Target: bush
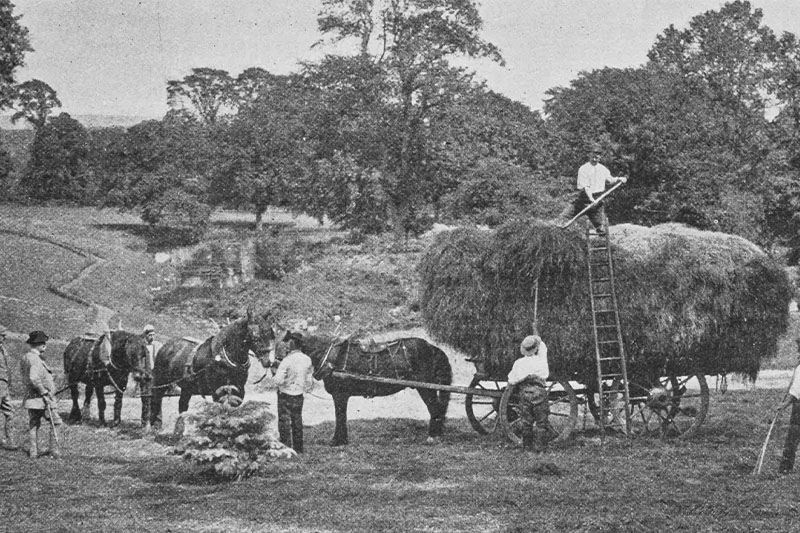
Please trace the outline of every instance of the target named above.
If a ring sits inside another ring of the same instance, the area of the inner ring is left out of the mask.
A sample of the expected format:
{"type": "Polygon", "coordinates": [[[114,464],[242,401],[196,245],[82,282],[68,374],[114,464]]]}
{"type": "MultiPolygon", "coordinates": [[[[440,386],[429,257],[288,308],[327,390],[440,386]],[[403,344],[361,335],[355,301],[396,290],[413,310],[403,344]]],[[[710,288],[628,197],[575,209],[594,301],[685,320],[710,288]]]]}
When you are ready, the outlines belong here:
{"type": "Polygon", "coordinates": [[[167,230],[177,234],[187,243],[198,242],[205,233],[209,224],[211,212],[211,208],[193,195],[179,189],[169,189],[163,194],[157,196],[143,207],[141,217],[143,221],[151,225],[154,229],[167,230]]]}
{"type": "Polygon", "coordinates": [[[276,459],[293,457],[295,452],[278,441],[268,432],[273,417],[266,402],[249,402],[236,406],[224,403],[206,403],[198,413],[187,416],[187,420],[196,425],[196,434],[182,439],[174,449],[174,453],[222,478],[240,480],[264,470],[276,459]]]}
{"type": "Polygon", "coordinates": [[[282,235],[266,235],[259,238],[255,244],[255,274],[257,278],[279,281],[288,273],[295,271],[302,264],[304,257],[304,245],[296,236],[282,235]]]}

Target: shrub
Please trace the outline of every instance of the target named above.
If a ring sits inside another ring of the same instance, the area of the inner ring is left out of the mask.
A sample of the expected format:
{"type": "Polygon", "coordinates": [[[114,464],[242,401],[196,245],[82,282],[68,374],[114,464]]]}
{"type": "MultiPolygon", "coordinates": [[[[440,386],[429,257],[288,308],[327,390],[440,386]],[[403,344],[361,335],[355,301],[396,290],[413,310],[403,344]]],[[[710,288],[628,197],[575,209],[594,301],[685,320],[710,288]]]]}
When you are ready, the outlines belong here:
{"type": "Polygon", "coordinates": [[[293,457],[295,452],[278,441],[267,431],[274,417],[269,410],[269,405],[264,402],[248,402],[238,406],[224,402],[205,404],[198,413],[187,416],[187,420],[196,425],[196,434],[183,438],[174,449],[174,453],[180,455],[185,459],[223,478],[240,480],[264,470],[276,459],[293,457]]]}
{"type": "Polygon", "coordinates": [[[143,208],[141,216],[143,221],[151,225],[154,229],[167,230],[180,235],[188,243],[198,242],[207,230],[212,209],[193,195],[182,190],[173,188],[149,201],[143,208]]]}
{"type": "Polygon", "coordinates": [[[304,256],[304,245],[296,236],[284,235],[264,235],[255,242],[255,275],[259,278],[279,281],[288,273],[295,271],[302,264],[304,256]]]}

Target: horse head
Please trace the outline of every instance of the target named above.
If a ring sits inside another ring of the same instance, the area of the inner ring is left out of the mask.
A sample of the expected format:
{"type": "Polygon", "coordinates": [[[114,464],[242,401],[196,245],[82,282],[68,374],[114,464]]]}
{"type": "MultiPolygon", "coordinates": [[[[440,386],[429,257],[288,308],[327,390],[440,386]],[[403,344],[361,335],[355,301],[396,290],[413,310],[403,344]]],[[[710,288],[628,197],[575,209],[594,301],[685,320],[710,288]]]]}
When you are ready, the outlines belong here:
{"type": "Polygon", "coordinates": [[[269,366],[269,361],[274,358],[277,342],[276,343],[277,336],[272,315],[269,311],[260,315],[256,313],[252,307],[248,307],[246,319],[246,343],[248,348],[265,367],[269,366]]]}
{"type": "Polygon", "coordinates": [[[135,381],[139,381],[144,378],[150,378],[144,366],[144,362],[147,356],[147,342],[144,335],[138,334],[130,334],[124,339],[119,351],[123,355],[122,367],[128,369],[135,381]]]}

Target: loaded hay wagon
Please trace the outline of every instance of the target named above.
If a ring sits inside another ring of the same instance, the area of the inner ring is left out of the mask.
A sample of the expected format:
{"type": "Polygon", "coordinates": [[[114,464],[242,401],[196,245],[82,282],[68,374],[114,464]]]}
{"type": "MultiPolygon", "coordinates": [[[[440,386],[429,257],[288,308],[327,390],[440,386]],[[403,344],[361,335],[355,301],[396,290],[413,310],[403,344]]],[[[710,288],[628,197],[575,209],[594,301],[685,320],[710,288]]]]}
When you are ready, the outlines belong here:
{"type": "Polygon", "coordinates": [[[628,434],[648,433],[685,438],[691,436],[703,422],[709,406],[709,391],[705,376],[736,374],[755,379],[762,361],[775,355],[778,337],[786,330],[793,288],[784,270],[753,243],[737,236],[697,230],[676,223],[649,228],[627,224],[612,226],[606,235],[561,228],[540,220],[514,221],[494,231],[464,228],[438,234],[420,264],[422,283],[420,303],[426,326],[433,338],[465,352],[477,369],[465,401],[470,424],[480,433],[492,433],[500,423],[510,439],[519,440],[515,387],[506,387],[506,378],[518,354],[519,341],[536,330],[549,347],[551,423],[559,433],[558,440],[566,439],[577,423],[579,403],[586,405],[604,434],[607,427],[617,427],[628,434]]]}

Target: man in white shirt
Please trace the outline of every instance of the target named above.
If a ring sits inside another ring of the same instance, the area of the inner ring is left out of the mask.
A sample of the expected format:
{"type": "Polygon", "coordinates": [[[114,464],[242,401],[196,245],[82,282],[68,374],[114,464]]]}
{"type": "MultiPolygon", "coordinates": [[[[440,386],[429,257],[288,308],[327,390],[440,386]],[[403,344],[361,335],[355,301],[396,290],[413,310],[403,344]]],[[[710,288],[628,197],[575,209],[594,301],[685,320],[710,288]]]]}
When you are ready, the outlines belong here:
{"type": "MultiPolygon", "coordinates": [[[[792,407],[789,427],[784,446],[782,458],[779,468],[779,473],[786,474],[793,471],[797,447],[800,442],[800,365],[795,368],[786,398],[778,409],[782,410],[791,405],[792,407]]],[[[800,353],[800,337],[796,341],[798,349],[798,353],[800,353]]]]}
{"type": "Polygon", "coordinates": [[[519,414],[522,421],[522,442],[524,450],[540,452],[544,451],[549,436],[554,436],[555,432],[549,422],[549,406],[547,400],[547,389],[546,380],[549,375],[549,368],[547,358],[547,347],[538,335],[532,335],[525,338],[520,345],[520,353],[524,356],[516,360],[508,376],[508,386],[520,384],[519,397],[520,401],[519,414]]]}
{"type": "Polygon", "coordinates": [[[145,352],[142,364],[144,371],[140,384],[142,406],[141,419],[141,423],[145,430],[150,430],[151,401],[152,397],[152,379],[155,357],[163,344],[155,340],[155,329],[153,325],[148,324],[143,329],[142,333],[145,343],[145,352]]]}
{"type": "MultiPolygon", "coordinates": [[[[577,194],[570,205],[561,214],[559,219],[566,221],[570,220],[592,203],[604,192],[607,184],[626,183],[628,177],[613,177],[608,168],[599,162],[602,151],[600,147],[596,145],[591,148],[588,161],[579,168],[577,180],[577,194]]],[[[585,214],[599,233],[605,233],[607,224],[603,202],[601,201],[585,214]]]]}
{"type": "Polygon", "coordinates": [[[275,373],[273,380],[278,387],[278,421],[279,439],[283,444],[292,448],[298,453],[303,453],[303,429],[302,412],[304,400],[304,393],[311,392],[314,386],[313,375],[313,365],[309,356],[302,352],[302,337],[296,333],[288,333],[286,337],[288,352],[279,365],[275,373]]]}

